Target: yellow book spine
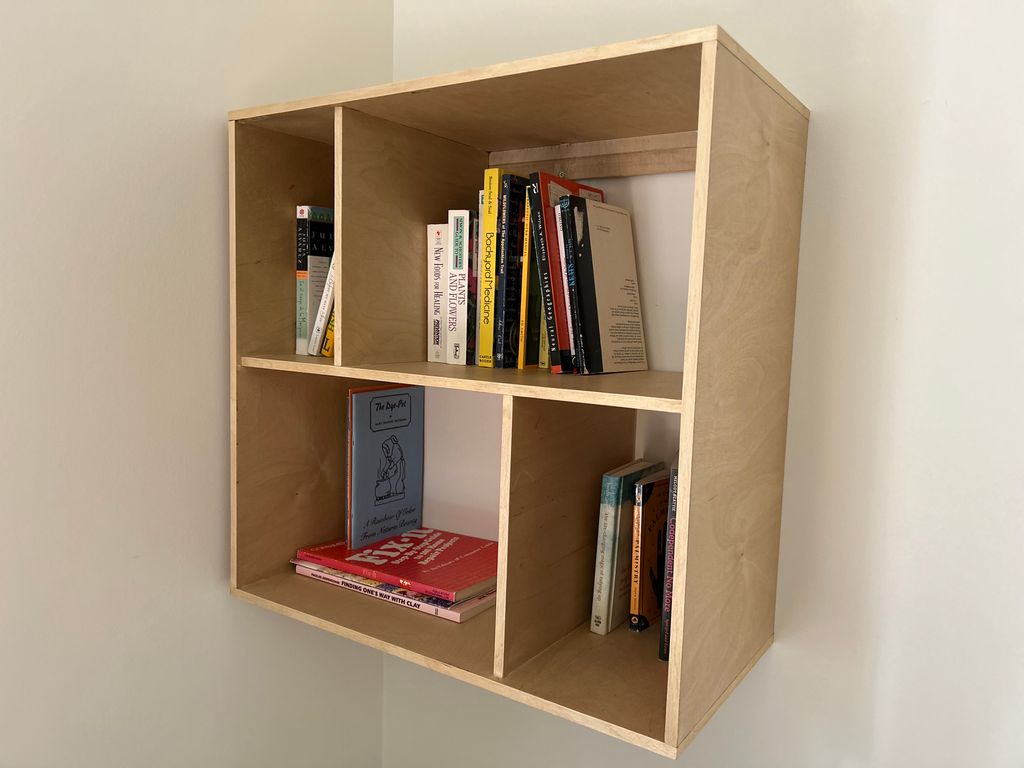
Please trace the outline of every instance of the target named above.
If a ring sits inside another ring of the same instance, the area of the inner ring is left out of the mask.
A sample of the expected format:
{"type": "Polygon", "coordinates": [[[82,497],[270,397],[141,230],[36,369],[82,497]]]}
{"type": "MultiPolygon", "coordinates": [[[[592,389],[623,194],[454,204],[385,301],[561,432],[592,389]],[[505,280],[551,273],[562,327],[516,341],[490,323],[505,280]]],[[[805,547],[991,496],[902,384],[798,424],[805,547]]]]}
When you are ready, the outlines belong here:
{"type": "Polygon", "coordinates": [[[526,368],[526,350],[528,318],[528,311],[530,264],[531,209],[528,195],[524,205],[524,222],[522,268],[520,284],[521,294],[521,300],[519,316],[519,328],[517,364],[517,368],[522,369],[526,368]]]}
{"type": "Polygon", "coordinates": [[[538,367],[542,369],[550,369],[547,331],[546,324],[542,316],[540,327],[540,342],[538,358],[538,367]]]}
{"type": "Polygon", "coordinates": [[[328,323],[324,333],[324,338],[321,347],[320,355],[326,357],[333,358],[334,354],[334,340],[335,314],[333,309],[332,309],[328,323]]]}
{"type": "Polygon", "coordinates": [[[477,365],[481,367],[494,367],[493,346],[494,348],[495,320],[494,316],[497,260],[498,209],[502,170],[498,168],[487,168],[484,173],[484,198],[483,215],[480,225],[481,232],[480,265],[481,276],[478,302],[477,365]]]}

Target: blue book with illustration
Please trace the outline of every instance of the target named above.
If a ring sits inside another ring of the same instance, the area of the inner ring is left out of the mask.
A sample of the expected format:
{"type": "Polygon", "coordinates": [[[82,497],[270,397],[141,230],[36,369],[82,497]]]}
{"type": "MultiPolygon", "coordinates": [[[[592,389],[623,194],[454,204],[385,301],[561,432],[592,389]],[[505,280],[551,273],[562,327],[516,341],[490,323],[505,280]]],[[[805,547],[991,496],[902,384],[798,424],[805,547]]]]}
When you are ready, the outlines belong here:
{"type": "Polygon", "coordinates": [[[347,534],[349,548],[355,549],[421,527],[422,519],[424,424],[424,389],[418,386],[382,386],[350,390],[348,407],[348,473],[347,534]]]}

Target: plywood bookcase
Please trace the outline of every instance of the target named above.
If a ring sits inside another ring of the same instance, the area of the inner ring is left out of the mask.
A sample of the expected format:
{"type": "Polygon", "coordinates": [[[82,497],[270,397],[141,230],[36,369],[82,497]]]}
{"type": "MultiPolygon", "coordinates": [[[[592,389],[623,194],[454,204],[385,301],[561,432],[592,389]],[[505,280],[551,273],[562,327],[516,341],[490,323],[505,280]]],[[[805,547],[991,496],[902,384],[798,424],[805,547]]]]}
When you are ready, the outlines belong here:
{"type": "Polygon", "coordinates": [[[714,27],[231,113],[229,121],[231,266],[232,532],[231,589],[242,599],[671,757],[689,742],[772,642],[794,310],[808,110],[721,29],[714,27]],[[487,165],[597,179],[679,171],[694,172],[692,242],[678,243],[680,265],[690,264],[685,326],[655,329],[682,347],[683,369],[586,377],[425,363],[425,225],[474,200],[487,165]],[[288,563],[296,548],[343,534],[346,394],[369,381],[497,394],[502,405],[498,602],[495,609],[460,626],[296,576],[288,563]],[[657,660],[657,632],[629,633],[624,627],[602,638],[588,631],[600,475],[631,457],[638,413],[665,412],[679,423],[680,502],[671,660],[657,660]],[[298,203],[335,207],[337,343],[333,360],[294,355],[294,211],[298,203]]]}

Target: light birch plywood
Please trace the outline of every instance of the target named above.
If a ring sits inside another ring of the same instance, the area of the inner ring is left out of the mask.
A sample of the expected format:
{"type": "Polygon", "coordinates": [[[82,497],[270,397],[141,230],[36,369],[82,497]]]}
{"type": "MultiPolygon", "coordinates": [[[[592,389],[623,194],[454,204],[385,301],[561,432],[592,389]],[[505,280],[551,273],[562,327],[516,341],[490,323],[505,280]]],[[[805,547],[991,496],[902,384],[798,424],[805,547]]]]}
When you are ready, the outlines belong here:
{"type": "Polygon", "coordinates": [[[371,117],[350,109],[339,109],[336,148],[339,170],[336,192],[336,250],[339,262],[336,289],[335,361],[340,365],[423,361],[426,354],[426,225],[446,221],[449,208],[476,208],[487,155],[478,150],[391,122],[371,117]]]}
{"type": "Polygon", "coordinates": [[[687,131],[659,135],[576,143],[566,143],[550,146],[491,152],[489,164],[525,176],[536,171],[544,171],[563,178],[582,179],[602,179],[673,172],[694,171],[697,131],[687,131]]]}
{"type": "Polygon", "coordinates": [[[495,675],[504,676],[566,635],[590,617],[601,480],[603,473],[633,458],[636,412],[631,410],[516,398],[511,405],[511,439],[508,448],[507,512],[503,502],[499,545],[506,567],[502,610],[498,613],[495,675]]]}
{"type": "Polygon", "coordinates": [[[326,141],[333,131],[333,108],[343,104],[490,151],[585,140],[591,129],[585,126],[571,139],[565,129],[578,123],[515,124],[538,108],[564,109],[563,94],[581,98],[583,117],[612,120],[612,127],[593,139],[620,138],[694,129],[697,121],[696,97],[701,43],[718,39],[805,118],[809,113],[803,105],[720,27],[714,26],[555,54],[429,77],[334,93],[325,96],[232,111],[230,119],[252,121],[271,129],[326,141]],[[489,83],[499,83],[504,90],[504,105],[517,120],[482,124],[472,112],[493,104],[493,98],[484,91],[489,83]],[[455,123],[437,115],[454,104],[460,111],[455,123]],[[679,83],[686,83],[687,95],[680,101],[679,83]],[[672,127],[657,131],[658,123],[673,122],[672,127]],[[594,96],[605,101],[584,102],[582,96],[594,96]],[[528,138],[559,134],[548,141],[528,138]],[[596,80],[607,73],[611,79],[605,84],[596,80]],[[611,107],[602,113],[596,110],[603,104],[611,107]],[[630,130],[627,126],[643,125],[642,130],[630,130]],[[619,114],[632,111],[633,117],[619,114]]]}
{"type": "Polygon", "coordinates": [[[236,350],[238,354],[295,352],[295,215],[297,205],[307,204],[333,207],[333,152],[330,145],[235,123],[234,158],[233,230],[236,306],[232,318],[236,325],[236,350]]]}
{"type": "Polygon", "coordinates": [[[237,421],[235,438],[237,470],[235,543],[237,564],[233,582],[239,587],[289,569],[289,562],[298,548],[340,537],[344,534],[345,423],[347,391],[355,382],[343,379],[303,376],[240,368],[237,374],[237,421]]]}
{"type": "Polygon", "coordinates": [[[683,390],[683,414],[680,439],[679,527],[667,713],[666,741],[672,745],[688,740],[773,636],[777,566],[807,120],[748,66],[723,45],[708,42],[704,50],[683,390]]]}
{"type": "Polygon", "coordinates": [[[355,366],[336,366],[329,359],[299,355],[262,355],[242,357],[241,364],[246,367],[320,375],[390,381],[399,384],[419,385],[486,393],[675,413],[680,413],[682,373],[670,371],[651,371],[589,376],[554,375],[543,369],[495,369],[424,362],[398,363],[355,366]]]}

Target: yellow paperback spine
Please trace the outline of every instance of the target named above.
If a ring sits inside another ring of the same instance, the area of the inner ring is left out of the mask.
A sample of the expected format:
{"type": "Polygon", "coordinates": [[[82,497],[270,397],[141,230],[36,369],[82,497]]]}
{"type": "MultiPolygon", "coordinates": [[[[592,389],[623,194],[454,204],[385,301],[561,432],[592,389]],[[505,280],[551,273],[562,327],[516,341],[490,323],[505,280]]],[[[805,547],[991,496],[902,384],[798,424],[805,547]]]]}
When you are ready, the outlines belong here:
{"type": "Polygon", "coordinates": [[[494,314],[496,283],[497,257],[498,209],[502,170],[498,168],[487,168],[484,173],[484,196],[483,217],[480,224],[481,233],[480,266],[481,276],[478,303],[477,365],[481,367],[494,367],[494,358],[493,353],[495,329],[495,318],[494,314]]]}

